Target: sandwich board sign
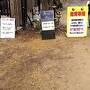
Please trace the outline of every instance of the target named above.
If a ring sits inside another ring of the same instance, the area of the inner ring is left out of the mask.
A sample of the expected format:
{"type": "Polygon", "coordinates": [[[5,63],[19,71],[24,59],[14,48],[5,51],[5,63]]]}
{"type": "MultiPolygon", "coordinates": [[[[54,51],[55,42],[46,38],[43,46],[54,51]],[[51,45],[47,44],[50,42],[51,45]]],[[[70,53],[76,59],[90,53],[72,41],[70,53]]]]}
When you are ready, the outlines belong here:
{"type": "Polygon", "coordinates": [[[15,18],[2,17],[1,19],[0,32],[0,38],[15,38],[15,18]]]}
{"type": "Polygon", "coordinates": [[[66,32],[67,37],[83,37],[87,36],[87,32],[88,22],[88,7],[86,6],[70,6],[72,7],[68,7],[67,10],[67,34],[66,32]]]}
{"type": "Polygon", "coordinates": [[[41,11],[41,15],[40,13],[41,17],[41,21],[42,27],[42,31],[55,30],[54,19],[54,11],[53,10],[50,10],[46,11],[41,11]]]}
{"type": "Polygon", "coordinates": [[[54,16],[54,11],[53,10],[49,10],[45,11],[42,10],[40,13],[41,20],[42,32],[41,30],[42,38],[43,39],[55,39],[55,29],[54,16]]]}

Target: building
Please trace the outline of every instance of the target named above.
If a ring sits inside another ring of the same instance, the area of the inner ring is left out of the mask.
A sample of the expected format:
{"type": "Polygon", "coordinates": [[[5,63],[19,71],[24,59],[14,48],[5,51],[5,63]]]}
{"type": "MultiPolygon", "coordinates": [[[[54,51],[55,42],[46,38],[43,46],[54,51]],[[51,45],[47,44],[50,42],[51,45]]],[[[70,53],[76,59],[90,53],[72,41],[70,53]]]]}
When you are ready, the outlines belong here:
{"type": "Polygon", "coordinates": [[[57,2],[61,1],[64,2],[69,1],[71,0],[0,0],[1,5],[3,1],[4,2],[8,3],[4,6],[2,6],[6,8],[4,8],[5,10],[3,11],[7,11],[7,15],[16,19],[16,25],[17,27],[23,25],[21,26],[25,26],[27,21],[27,15],[31,16],[30,15],[32,14],[33,8],[38,6],[38,10],[42,9],[47,10],[48,9],[52,9],[52,5],[53,5],[55,1],[57,2]]]}
{"type": "Polygon", "coordinates": [[[46,9],[47,9],[48,5],[47,3],[49,3],[45,1],[47,0],[10,0],[10,7],[11,11],[10,9],[11,13],[11,17],[17,18],[16,19],[16,25],[18,26],[23,25],[24,27],[27,19],[27,14],[31,15],[29,14],[32,13],[33,7],[37,7],[37,5],[39,10],[41,9],[39,8],[46,9]]]}

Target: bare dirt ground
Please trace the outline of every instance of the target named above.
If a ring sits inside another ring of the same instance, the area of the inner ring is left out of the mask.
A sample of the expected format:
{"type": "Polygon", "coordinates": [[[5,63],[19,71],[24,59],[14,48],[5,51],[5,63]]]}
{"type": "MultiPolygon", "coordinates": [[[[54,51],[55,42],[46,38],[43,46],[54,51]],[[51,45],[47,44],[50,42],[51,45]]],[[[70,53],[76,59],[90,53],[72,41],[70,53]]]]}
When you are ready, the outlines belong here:
{"type": "MultiPolygon", "coordinates": [[[[56,39],[54,40],[41,40],[41,37],[39,33],[32,32],[28,31],[25,31],[17,32],[16,37],[16,39],[0,39],[0,90],[90,90],[90,32],[89,30],[88,37],[84,38],[67,38],[65,34],[65,32],[61,32],[66,29],[62,27],[63,25],[60,26],[60,31],[56,32],[56,39]]],[[[63,21],[65,17],[63,15],[63,19],[60,20],[63,21]]],[[[64,21],[63,24],[67,23],[64,21]]]]}
{"type": "Polygon", "coordinates": [[[68,38],[65,36],[65,32],[58,32],[55,40],[41,40],[41,38],[39,34],[33,32],[31,35],[31,32],[27,31],[23,31],[25,32],[18,32],[15,39],[9,40],[11,39],[3,39],[5,40],[0,39],[0,90],[90,90],[90,34],[85,38],[68,38]]]}

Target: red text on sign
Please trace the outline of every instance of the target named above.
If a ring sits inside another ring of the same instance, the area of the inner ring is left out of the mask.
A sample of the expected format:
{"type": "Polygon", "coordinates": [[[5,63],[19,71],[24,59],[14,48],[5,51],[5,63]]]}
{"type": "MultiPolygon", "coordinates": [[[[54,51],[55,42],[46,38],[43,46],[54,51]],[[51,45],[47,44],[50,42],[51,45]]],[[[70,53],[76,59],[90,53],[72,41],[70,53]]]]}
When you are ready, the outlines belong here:
{"type": "Polygon", "coordinates": [[[70,12],[70,16],[85,16],[85,11],[81,12],[70,12]]]}

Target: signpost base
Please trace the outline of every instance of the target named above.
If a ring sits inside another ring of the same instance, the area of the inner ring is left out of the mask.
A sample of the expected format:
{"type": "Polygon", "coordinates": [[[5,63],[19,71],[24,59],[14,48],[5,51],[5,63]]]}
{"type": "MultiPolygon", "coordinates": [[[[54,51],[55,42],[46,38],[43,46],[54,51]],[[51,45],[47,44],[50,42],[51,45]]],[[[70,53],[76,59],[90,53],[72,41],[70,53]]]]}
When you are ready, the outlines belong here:
{"type": "Polygon", "coordinates": [[[42,36],[42,40],[55,39],[56,38],[55,35],[55,30],[50,30],[48,31],[43,31],[41,32],[42,36]]]}

